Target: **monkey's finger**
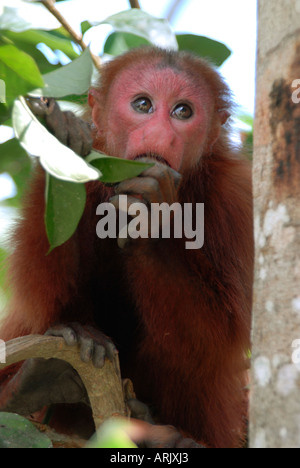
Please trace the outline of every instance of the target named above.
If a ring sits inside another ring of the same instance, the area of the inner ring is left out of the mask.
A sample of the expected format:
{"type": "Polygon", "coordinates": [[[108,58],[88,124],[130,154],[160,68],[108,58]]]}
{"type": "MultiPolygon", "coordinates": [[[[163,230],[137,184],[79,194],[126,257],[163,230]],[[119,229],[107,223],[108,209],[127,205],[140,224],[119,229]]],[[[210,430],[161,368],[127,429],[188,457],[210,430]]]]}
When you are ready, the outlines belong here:
{"type": "Polygon", "coordinates": [[[114,361],[116,355],[118,355],[118,352],[114,344],[109,340],[107,340],[105,344],[106,354],[109,360],[114,361]]]}
{"type": "Polygon", "coordinates": [[[87,336],[85,336],[79,335],[80,355],[81,360],[86,363],[87,363],[92,360],[94,352],[94,343],[92,339],[87,336]]]}
{"type": "Polygon", "coordinates": [[[68,111],[64,113],[68,135],[68,139],[67,146],[71,149],[77,154],[81,156],[85,156],[91,152],[93,140],[92,142],[91,132],[88,132],[88,124],[81,119],[77,117],[71,112],[68,111]]]}
{"type": "Polygon", "coordinates": [[[93,339],[83,326],[76,322],[70,324],[70,326],[74,331],[75,332],[77,337],[77,341],[80,347],[80,357],[82,361],[86,363],[90,361],[92,359],[94,350],[94,343],[93,339]]]}
{"type": "Polygon", "coordinates": [[[131,418],[133,418],[147,422],[154,425],[154,421],[152,417],[148,406],[140,401],[134,398],[132,398],[126,401],[126,402],[131,412],[131,418]]]}
{"type": "Polygon", "coordinates": [[[62,144],[67,145],[68,139],[68,132],[64,114],[59,107],[58,103],[53,99],[49,99],[49,112],[45,116],[45,121],[47,129],[59,140],[62,144]]]}
{"type": "Polygon", "coordinates": [[[148,221],[145,225],[144,223],[139,221],[139,229],[137,233],[136,226],[127,225],[122,229],[119,231],[119,235],[117,239],[117,241],[119,248],[124,249],[128,247],[132,244],[133,240],[138,238],[147,239],[150,237],[150,228],[151,222],[148,221]]]}
{"type": "Polygon", "coordinates": [[[91,152],[93,145],[93,139],[91,127],[89,123],[82,120],[81,130],[82,140],[82,145],[81,156],[85,157],[86,156],[91,152]]]}
{"type": "Polygon", "coordinates": [[[119,375],[120,371],[118,363],[118,351],[116,347],[109,337],[108,337],[100,331],[91,326],[85,326],[84,330],[93,341],[94,347],[92,360],[95,367],[102,368],[107,357],[114,365],[116,371],[119,375]]]}
{"type": "Polygon", "coordinates": [[[129,214],[131,206],[133,205],[138,211],[138,205],[140,204],[146,207],[147,207],[147,205],[145,201],[135,197],[128,195],[126,199],[120,199],[120,195],[116,195],[112,197],[111,197],[109,201],[116,209],[117,210],[127,214],[130,216],[134,217],[136,215],[132,214],[129,214]]]}
{"type": "Polygon", "coordinates": [[[49,98],[46,103],[42,103],[38,105],[35,103],[32,104],[36,110],[34,110],[35,115],[44,116],[47,129],[63,144],[67,146],[81,156],[86,156],[91,151],[93,142],[90,127],[89,129],[89,124],[76,116],[71,111],[63,112],[57,103],[53,98],[49,98]]]}
{"type": "Polygon", "coordinates": [[[150,177],[136,177],[138,178],[128,179],[120,183],[115,189],[115,193],[119,195],[122,194],[137,195],[141,195],[142,199],[146,201],[149,206],[152,203],[161,203],[165,201],[158,181],[154,178],[150,177]]]}
{"type": "Polygon", "coordinates": [[[35,116],[44,118],[52,113],[55,107],[56,102],[55,99],[51,98],[46,98],[42,97],[38,98],[30,97],[26,97],[26,101],[29,107],[35,116]]]}
{"type": "Polygon", "coordinates": [[[124,249],[128,247],[131,243],[131,240],[128,235],[127,237],[118,237],[117,242],[119,248],[123,250],[124,249]]]}
{"type": "MultiPolygon", "coordinates": [[[[126,200],[121,199],[118,194],[110,199],[110,203],[114,205],[117,210],[125,213],[134,218],[139,214],[140,226],[139,233],[139,237],[147,238],[149,235],[149,228],[151,224],[149,221],[149,213],[147,205],[144,201],[131,196],[127,196],[126,200]],[[143,213],[146,218],[143,223],[143,213]]],[[[132,238],[137,238],[133,234],[132,229],[127,225],[123,225],[120,230],[117,241],[119,248],[124,249],[130,245],[132,238]]]]}
{"type": "Polygon", "coordinates": [[[65,338],[64,339],[67,345],[72,346],[78,344],[78,339],[76,334],[72,328],[64,325],[58,325],[52,327],[46,331],[45,336],[53,336],[65,338]]]}
{"type": "Polygon", "coordinates": [[[118,355],[119,354],[117,349],[113,343],[109,340],[108,339],[105,345],[106,355],[107,357],[112,363],[116,372],[121,381],[121,374],[118,355]]]}
{"type": "Polygon", "coordinates": [[[108,339],[106,340],[108,341],[101,343],[94,342],[94,346],[93,357],[92,356],[94,366],[98,368],[102,368],[103,367],[105,362],[105,358],[108,358],[114,365],[115,356],[117,356],[118,352],[114,344],[108,339]]]}
{"type": "Polygon", "coordinates": [[[68,112],[64,112],[64,116],[66,124],[67,136],[67,146],[77,154],[81,155],[82,147],[82,139],[80,125],[80,121],[72,112],[66,111],[68,112]]]}
{"type": "Polygon", "coordinates": [[[96,368],[103,368],[105,362],[106,352],[104,346],[96,344],[94,350],[93,359],[93,363],[96,368]]]}
{"type": "MultiPolygon", "coordinates": [[[[157,177],[159,178],[161,172],[169,174],[173,180],[176,188],[178,189],[182,179],[182,175],[170,167],[165,165],[162,163],[156,162],[156,164],[152,167],[148,169],[147,169],[140,174],[140,177],[157,177]]],[[[147,163],[151,162],[151,158],[140,158],[139,161],[147,163]]]]}
{"type": "Polygon", "coordinates": [[[54,336],[63,337],[67,345],[73,346],[74,345],[79,344],[80,348],[80,356],[83,362],[88,362],[92,359],[94,346],[92,338],[89,337],[88,334],[84,333],[83,327],[73,322],[70,326],[60,325],[55,326],[49,329],[45,334],[47,336],[54,336]]]}
{"type": "Polygon", "coordinates": [[[105,343],[101,344],[94,342],[93,357],[92,356],[93,363],[96,368],[103,368],[106,358],[111,361],[119,378],[121,379],[120,367],[119,366],[118,351],[113,343],[108,339],[105,343]]]}
{"type": "MultiPolygon", "coordinates": [[[[140,176],[142,178],[147,177],[151,177],[155,179],[159,184],[160,190],[162,194],[163,200],[169,204],[171,204],[177,201],[177,194],[178,190],[182,177],[180,174],[171,168],[161,163],[157,163],[152,167],[143,172],[140,176]]],[[[143,159],[140,160],[143,161],[143,159]]]]}
{"type": "Polygon", "coordinates": [[[147,157],[143,157],[145,158],[139,158],[139,161],[142,162],[147,163],[151,163],[155,162],[155,165],[148,169],[147,169],[141,173],[139,177],[143,177],[147,176],[156,177],[157,173],[157,169],[158,170],[162,172],[168,172],[171,176],[174,181],[176,188],[178,189],[181,181],[182,179],[182,175],[175,170],[169,166],[161,162],[153,160],[154,159],[147,157]]]}

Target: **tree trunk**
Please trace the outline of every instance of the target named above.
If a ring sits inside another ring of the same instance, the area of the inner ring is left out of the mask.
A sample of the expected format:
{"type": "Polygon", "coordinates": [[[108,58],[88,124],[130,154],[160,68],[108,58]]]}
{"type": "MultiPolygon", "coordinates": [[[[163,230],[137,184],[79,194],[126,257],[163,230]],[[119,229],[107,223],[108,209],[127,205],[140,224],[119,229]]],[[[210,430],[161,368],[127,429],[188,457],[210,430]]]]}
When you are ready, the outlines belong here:
{"type": "Polygon", "coordinates": [[[250,447],[255,448],[300,448],[300,363],[300,297],[300,0],[259,0],[259,18],[257,72],[257,93],[254,148],[254,179],[256,260],[254,292],[252,374],[250,405],[250,447]]]}

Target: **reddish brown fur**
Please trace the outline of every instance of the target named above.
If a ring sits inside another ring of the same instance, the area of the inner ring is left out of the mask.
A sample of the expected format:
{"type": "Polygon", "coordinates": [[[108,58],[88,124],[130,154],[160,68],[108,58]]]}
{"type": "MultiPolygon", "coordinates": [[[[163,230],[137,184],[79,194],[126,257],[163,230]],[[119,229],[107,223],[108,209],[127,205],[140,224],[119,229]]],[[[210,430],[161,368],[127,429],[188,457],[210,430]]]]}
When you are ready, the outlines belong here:
{"type": "MultiPolygon", "coordinates": [[[[41,170],[37,170],[26,201],[23,216],[15,234],[16,249],[11,260],[11,272],[14,295],[12,310],[1,331],[0,338],[7,339],[30,333],[42,333],[56,321],[65,322],[72,321],[91,322],[93,315],[98,326],[113,338],[120,352],[123,377],[132,377],[139,399],[156,405],[160,422],[174,425],[197,439],[213,447],[237,447],[243,438],[246,409],[243,389],[245,382],[245,356],[250,344],[250,319],[253,263],[252,206],[250,166],[231,148],[224,128],[212,149],[210,143],[218,132],[216,123],[219,111],[230,107],[228,90],[216,72],[203,61],[186,54],[176,54],[144,49],[132,52],[108,65],[104,71],[100,91],[101,115],[105,126],[105,100],[110,84],[119,71],[139,62],[144,63],[162,59],[171,66],[207,83],[214,96],[214,117],[206,151],[197,167],[183,177],[179,195],[180,202],[205,203],[205,246],[200,250],[184,250],[184,239],[164,239],[154,243],[142,241],[125,251],[118,249],[115,239],[100,241],[96,237],[96,206],[102,201],[107,201],[113,191],[97,183],[88,184],[88,201],[85,214],[76,233],[68,243],[46,256],[48,248],[44,225],[44,177],[41,170]]],[[[95,147],[105,151],[105,139],[97,137],[95,147]]]]}

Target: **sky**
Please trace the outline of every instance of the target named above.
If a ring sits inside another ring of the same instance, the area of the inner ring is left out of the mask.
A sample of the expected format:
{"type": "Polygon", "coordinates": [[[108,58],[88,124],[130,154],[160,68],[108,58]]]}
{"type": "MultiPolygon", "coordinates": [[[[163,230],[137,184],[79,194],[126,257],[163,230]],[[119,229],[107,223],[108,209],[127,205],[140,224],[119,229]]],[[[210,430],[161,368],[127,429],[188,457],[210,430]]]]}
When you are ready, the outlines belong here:
{"type": "MultiPolygon", "coordinates": [[[[224,43],[233,53],[222,66],[220,70],[232,91],[240,113],[254,114],[255,88],[256,25],[256,16],[257,0],[211,0],[207,1],[199,0],[185,0],[171,23],[172,28],[175,32],[196,34],[206,36],[224,43]]],[[[71,18],[68,11],[68,20],[76,30],[82,20],[82,10],[83,4],[86,17],[92,20],[100,16],[102,20],[111,15],[127,9],[129,5],[128,0],[113,0],[109,2],[99,2],[99,0],[73,0],[74,7],[71,18]]],[[[140,0],[141,8],[152,15],[164,18],[170,4],[170,0],[140,0]]],[[[0,176],[0,201],[13,189],[7,176],[0,176]]],[[[0,131],[0,142],[11,136],[11,132],[2,127],[0,131]]],[[[64,13],[64,2],[56,4],[64,13]]],[[[104,35],[108,33],[106,26],[101,26],[104,35]]]]}

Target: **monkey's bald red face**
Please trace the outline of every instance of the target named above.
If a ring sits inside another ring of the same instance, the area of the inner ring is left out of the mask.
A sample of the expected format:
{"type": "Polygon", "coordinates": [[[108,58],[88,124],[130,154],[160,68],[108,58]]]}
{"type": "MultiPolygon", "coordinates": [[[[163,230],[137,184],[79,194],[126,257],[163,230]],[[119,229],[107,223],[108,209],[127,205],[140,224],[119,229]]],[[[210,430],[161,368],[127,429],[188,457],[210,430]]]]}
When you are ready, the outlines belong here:
{"type": "MultiPolygon", "coordinates": [[[[205,82],[201,85],[186,73],[166,66],[158,65],[148,65],[142,67],[138,64],[121,71],[110,87],[106,105],[107,111],[105,115],[107,123],[105,131],[106,150],[109,154],[127,159],[134,160],[144,157],[151,157],[166,164],[181,173],[197,164],[200,159],[206,144],[213,114],[213,100],[205,82]]],[[[99,132],[103,131],[103,126],[99,125],[99,132]]],[[[94,123],[98,116],[93,113],[94,123]]]]}

